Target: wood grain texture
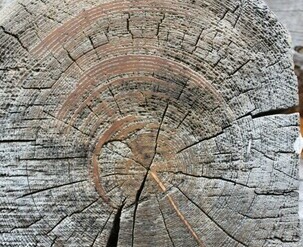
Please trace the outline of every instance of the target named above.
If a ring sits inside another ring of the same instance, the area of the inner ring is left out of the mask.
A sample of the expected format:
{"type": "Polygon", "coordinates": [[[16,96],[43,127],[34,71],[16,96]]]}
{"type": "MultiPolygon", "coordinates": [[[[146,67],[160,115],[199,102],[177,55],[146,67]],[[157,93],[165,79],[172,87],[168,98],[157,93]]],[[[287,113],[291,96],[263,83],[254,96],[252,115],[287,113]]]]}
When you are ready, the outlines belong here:
{"type": "Polygon", "coordinates": [[[285,30],[262,1],[229,1],[125,0],[117,1],[105,0],[75,1],[21,0],[4,13],[0,20],[0,98],[0,160],[0,243],[5,246],[195,246],[215,247],[266,246],[292,247],[298,246],[299,236],[298,213],[298,157],[293,151],[293,143],[298,133],[298,114],[284,114],[298,104],[296,79],[294,75],[289,40],[285,30]]]}

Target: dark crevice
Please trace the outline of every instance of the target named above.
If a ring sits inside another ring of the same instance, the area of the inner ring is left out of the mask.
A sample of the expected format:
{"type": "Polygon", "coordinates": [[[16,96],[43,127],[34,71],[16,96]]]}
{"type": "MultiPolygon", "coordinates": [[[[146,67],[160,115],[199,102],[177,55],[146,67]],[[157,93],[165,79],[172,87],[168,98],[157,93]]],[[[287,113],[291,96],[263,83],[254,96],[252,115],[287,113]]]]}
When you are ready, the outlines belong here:
{"type": "Polygon", "coordinates": [[[72,57],[72,56],[69,50],[67,50],[63,45],[62,48],[66,51],[69,58],[74,64],[76,64],[79,69],[83,72],[84,72],[82,68],[81,68],[77,62],[77,59],[72,57]]]}
{"type": "Polygon", "coordinates": [[[99,117],[94,111],[91,106],[87,104],[87,106],[86,104],[87,108],[92,112],[90,113],[94,114],[98,119],[99,117]]]}
{"type": "Polygon", "coordinates": [[[52,243],[50,247],[53,247],[55,245],[57,238],[57,237],[56,235],[52,241],[52,243]]]}
{"type": "Polygon", "coordinates": [[[161,214],[163,220],[164,226],[168,235],[169,238],[173,247],[175,247],[175,245],[168,229],[168,226],[167,226],[163,211],[162,211],[158,197],[157,195],[156,198],[158,203],[159,209],[159,210],[161,214]]]}
{"type": "Polygon", "coordinates": [[[230,10],[228,9],[226,9],[219,21],[222,21],[226,16],[230,10]]]}
{"type": "Polygon", "coordinates": [[[96,203],[100,198],[101,197],[98,198],[92,202],[88,205],[83,208],[83,209],[75,211],[69,215],[70,217],[74,215],[74,214],[78,214],[81,213],[96,203]]]}
{"type": "Polygon", "coordinates": [[[158,140],[160,133],[162,125],[164,121],[165,116],[167,112],[169,105],[169,103],[167,103],[167,104],[164,111],[162,116],[161,118],[161,122],[160,122],[156,137],[155,142],[154,154],[149,166],[149,170],[153,162],[157,152],[158,144],[158,140]]]}
{"type": "Polygon", "coordinates": [[[136,214],[140,198],[146,181],[148,174],[149,170],[148,169],[140,186],[140,187],[137,192],[136,195],[135,201],[135,205],[133,217],[132,232],[132,246],[134,246],[134,236],[135,226],[136,214]]]}
{"type": "Polygon", "coordinates": [[[19,66],[21,67],[17,66],[13,66],[9,67],[11,66],[7,66],[3,68],[0,68],[0,71],[6,71],[4,72],[13,71],[27,70],[29,68],[25,67],[19,66]]]}
{"type": "MultiPolygon", "coordinates": [[[[146,169],[143,164],[136,160],[132,158],[125,156],[122,154],[114,150],[109,148],[110,147],[106,147],[108,150],[120,156],[121,157],[132,161],[139,165],[145,169],[146,169]]],[[[114,175],[119,173],[114,173],[116,174],[111,174],[114,175]]],[[[105,177],[104,175],[103,177],[105,177]]]]}
{"type": "Polygon", "coordinates": [[[240,5],[237,5],[234,10],[230,11],[233,13],[234,13],[239,9],[240,5]]]}
{"type": "Polygon", "coordinates": [[[235,74],[240,70],[252,60],[249,60],[247,61],[237,68],[231,73],[229,73],[229,76],[231,76],[235,74]]]}
{"type": "Polygon", "coordinates": [[[159,24],[158,22],[156,35],[158,38],[158,36],[160,32],[160,28],[165,18],[165,13],[163,13],[163,17],[161,18],[159,24]]]}
{"type": "Polygon", "coordinates": [[[131,17],[129,12],[128,14],[127,12],[128,16],[126,20],[127,21],[126,26],[127,30],[131,36],[133,40],[134,38],[132,31],[131,33],[130,26],[130,19],[131,17]]]}
{"type": "Polygon", "coordinates": [[[297,180],[297,178],[292,176],[289,174],[288,174],[285,172],[277,168],[273,167],[274,170],[279,172],[290,178],[294,180],[297,180]]]}
{"type": "Polygon", "coordinates": [[[70,124],[60,119],[55,116],[44,110],[43,109],[43,113],[44,113],[49,116],[55,120],[60,122],[68,126],[69,127],[73,128],[74,129],[82,134],[86,136],[88,136],[90,135],[86,133],[81,130],[73,125],[70,124]]]}
{"type": "Polygon", "coordinates": [[[194,46],[193,44],[194,48],[192,52],[192,54],[197,50],[199,41],[201,40],[204,30],[204,29],[203,27],[199,35],[196,40],[194,46]]]}
{"type": "MultiPolygon", "coordinates": [[[[238,11],[240,12],[238,16],[237,16],[235,21],[233,25],[234,29],[235,28],[238,22],[239,21],[242,14],[242,8],[238,11]]],[[[240,7],[237,7],[234,11],[233,13],[235,13],[238,9],[240,7]]]]}
{"type": "Polygon", "coordinates": [[[47,157],[31,158],[21,158],[18,160],[23,161],[44,161],[48,160],[46,161],[53,160],[62,160],[79,159],[85,159],[88,157],[84,156],[69,156],[67,157],[47,157]]]}
{"type": "Polygon", "coordinates": [[[134,236],[135,224],[136,214],[138,206],[143,189],[149,173],[149,171],[152,165],[154,160],[157,153],[158,143],[158,138],[159,138],[162,125],[169,106],[169,103],[167,103],[163,113],[161,119],[157,132],[155,140],[155,144],[153,156],[150,162],[145,175],[139,189],[138,190],[136,194],[135,203],[134,203],[135,205],[133,217],[132,236],[132,246],[134,246],[134,236]]]}
{"type": "Polygon", "coordinates": [[[117,247],[118,243],[120,227],[120,223],[122,210],[125,204],[125,200],[124,199],[123,203],[118,210],[116,214],[114,219],[113,224],[109,237],[106,247],[117,247]]]}
{"type": "Polygon", "coordinates": [[[44,218],[40,218],[36,220],[35,220],[31,223],[27,225],[23,226],[17,227],[12,228],[10,231],[11,232],[18,229],[24,229],[29,228],[44,218]]]}
{"type": "Polygon", "coordinates": [[[25,197],[36,194],[42,192],[49,190],[50,190],[62,187],[71,185],[84,182],[88,180],[79,180],[81,181],[77,181],[63,184],[50,187],[41,189],[39,190],[32,191],[23,195],[18,198],[17,199],[25,197]]]}
{"type": "Polygon", "coordinates": [[[283,243],[297,243],[299,239],[299,236],[297,236],[297,239],[291,239],[289,240],[285,239],[282,237],[280,237],[276,236],[271,239],[276,240],[277,240],[283,243]]]}
{"type": "Polygon", "coordinates": [[[175,154],[178,154],[197,145],[204,141],[206,141],[217,137],[222,134],[223,134],[223,131],[220,132],[214,135],[207,138],[202,139],[190,145],[183,148],[176,152],[178,153],[175,154]]]}
{"type": "Polygon", "coordinates": [[[110,87],[108,87],[108,89],[110,93],[113,98],[116,105],[121,116],[123,116],[123,114],[119,105],[118,102],[117,102],[114,94],[110,87]]]}
{"type": "Polygon", "coordinates": [[[281,190],[273,191],[259,192],[255,190],[254,193],[259,196],[292,196],[296,194],[298,192],[295,190],[281,190]]]}
{"type": "Polygon", "coordinates": [[[21,41],[19,37],[17,37],[19,36],[8,31],[2,26],[0,26],[0,27],[3,31],[4,33],[15,38],[22,48],[26,50],[28,53],[29,51],[30,50],[26,47],[24,45],[21,41]]]}
{"type": "Polygon", "coordinates": [[[105,222],[103,226],[99,231],[94,238],[94,239],[91,245],[89,246],[92,247],[95,245],[95,244],[98,238],[103,231],[108,222],[111,217],[113,213],[113,211],[111,211],[110,215],[108,217],[105,222]]]}
{"type": "Polygon", "coordinates": [[[46,234],[47,235],[51,233],[55,228],[61,224],[61,222],[62,222],[69,216],[67,215],[66,215],[58,221],[46,234]]]}
{"type": "Polygon", "coordinates": [[[12,139],[8,140],[0,140],[0,143],[24,143],[22,142],[26,143],[30,142],[34,142],[37,140],[33,139],[22,139],[24,140],[20,139],[17,139],[13,140],[15,139],[12,139]]]}
{"type": "Polygon", "coordinates": [[[257,114],[253,115],[252,116],[253,119],[263,117],[275,115],[284,114],[289,114],[298,113],[299,111],[299,106],[292,106],[292,107],[276,109],[263,112],[261,112],[257,114]]]}
{"type": "Polygon", "coordinates": [[[177,98],[177,100],[179,100],[184,91],[184,90],[188,84],[188,81],[190,80],[185,80],[187,81],[183,84],[179,94],[177,98]]]}
{"type": "Polygon", "coordinates": [[[93,48],[94,49],[95,49],[95,45],[94,44],[91,36],[87,36],[90,43],[93,48]]]}
{"type": "Polygon", "coordinates": [[[186,176],[192,177],[195,178],[204,178],[212,180],[221,180],[225,182],[232,183],[232,184],[242,186],[251,189],[255,189],[255,187],[251,187],[246,184],[235,181],[231,179],[226,178],[218,176],[214,176],[200,175],[191,174],[180,171],[176,171],[178,172],[169,172],[167,173],[172,173],[176,175],[179,174],[186,176]]]}
{"type": "Polygon", "coordinates": [[[18,177],[27,177],[27,175],[26,175],[12,174],[14,175],[0,173],[0,177],[5,177],[9,178],[18,177]]]}
{"type": "Polygon", "coordinates": [[[188,111],[180,122],[176,128],[177,130],[179,128],[188,116],[190,113],[191,115],[191,111],[188,111]]]}

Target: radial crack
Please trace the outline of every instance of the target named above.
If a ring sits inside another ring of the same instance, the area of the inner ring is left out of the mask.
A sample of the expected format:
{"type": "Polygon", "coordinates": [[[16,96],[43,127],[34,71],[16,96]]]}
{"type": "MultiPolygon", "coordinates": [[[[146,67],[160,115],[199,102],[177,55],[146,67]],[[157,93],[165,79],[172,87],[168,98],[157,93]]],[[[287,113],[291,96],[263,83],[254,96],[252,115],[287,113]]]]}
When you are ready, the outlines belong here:
{"type": "Polygon", "coordinates": [[[63,184],[59,185],[57,185],[50,187],[34,191],[32,191],[23,195],[18,198],[16,199],[18,199],[32,195],[42,192],[49,190],[50,190],[62,187],[71,185],[84,182],[88,180],[79,180],[81,181],[77,181],[63,184]]]}
{"type": "Polygon", "coordinates": [[[132,238],[132,247],[134,244],[134,236],[135,224],[136,214],[137,210],[141,195],[151,167],[153,163],[155,157],[157,153],[158,144],[158,140],[163,122],[169,106],[169,103],[167,103],[163,113],[161,119],[157,132],[155,140],[155,146],[153,156],[148,167],[145,175],[139,189],[136,194],[135,203],[135,205],[133,217],[132,238]]]}
{"type": "Polygon", "coordinates": [[[134,246],[134,236],[135,226],[136,214],[140,198],[146,181],[148,173],[148,169],[141,184],[139,189],[136,194],[135,203],[135,205],[133,217],[132,234],[132,246],[134,246]]]}
{"type": "Polygon", "coordinates": [[[115,96],[113,92],[109,86],[108,89],[110,93],[113,98],[116,105],[121,116],[123,116],[123,114],[117,101],[116,100],[115,96]]]}
{"type": "Polygon", "coordinates": [[[177,130],[179,128],[188,116],[191,112],[192,111],[188,111],[182,119],[176,128],[177,130]]]}
{"type": "Polygon", "coordinates": [[[247,61],[234,70],[233,72],[229,73],[229,76],[231,76],[235,74],[239,71],[252,60],[247,60],[247,61]]]}
{"type": "Polygon", "coordinates": [[[159,196],[156,196],[157,202],[158,202],[159,210],[161,214],[165,228],[171,242],[173,247],[175,247],[175,245],[169,231],[165,220],[164,215],[161,209],[160,204],[158,197],[159,196]]]}
{"type": "Polygon", "coordinates": [[[225,182],[231,183],[235,185],[239,185],[250,189],[255,189],[255,187],[251,187],[246,184],[237,182],[233,180],[221,177],[215,177],[203,175],[196,175],[187,173],[180,171],[176,171],[178,172],[168,172],[170,173],[177,174],[181,174],[187,176],[198,178],[204,178],[212,180],[221,180],[225,182]]]}
{"type": "Polygon", "coordinates": [[[115,216],[113,224],[109,237],[106,247],[116,247],[118,243],[119,236],[120,224],[122,210],[125,204],[125,199],[122,204],[118,210],[115,216]]]}
{"type": "Polygon", "coordinates": [[[92,247],[93,247],[100,234],[102,233],[106,225],[111,217],[111,216],[113,212],[114,211],[112,211],[106,220],[106,221],[100,230],[96,235],[91,245],[89,246],[92,247]]]}
{"type": "Polygon", "coordinates": [[[178,153],[175,154],[178,154],[197,145],[204,141],[206,141],[217,137],[222,134],[223,134],[223,131],[220,132],[212,136],[205,138],[202,139],[194,143],[190,144],[190,145],[183,148],[176,152],[178,153]]]}
{"type": "Polygon", "coordinates": [[[206,216],[220,229],[227,235],[232,239],[238,243],[244,246],[248,246],[248,245],[241,241],[237,239],[233,236],[227,231],[219,224],[218,224],[216,220],[212,217],[203,209],[190,198],[178,187],[176,187],[189,201],[193,204],[206,216]]]}
{"type": "Polygon", "coordinates": [[[66,215],[58,221],[46,234],[47,235],[52,232],[55,228],[61,224],[61,222],[62,222],[69,216],[67,215],[66,215]]]}
{"type": "Polygon", "coordinates": [[[252,116],[253,119],[263,117],[275,115],[284,114],[289,114],[298,113],[299,111],[299,106],[292,106],[292,107],[276,109],[266,111],[258,113],[252,116]]]}
{"type": "Polygon", "coordinates": [[[70,217],[75,214],[81,213],[96,203],[100,198],[100,197],[96,199],[92,202],[83,208],[83,209],[75,211],[69,215],[70,217]]]}

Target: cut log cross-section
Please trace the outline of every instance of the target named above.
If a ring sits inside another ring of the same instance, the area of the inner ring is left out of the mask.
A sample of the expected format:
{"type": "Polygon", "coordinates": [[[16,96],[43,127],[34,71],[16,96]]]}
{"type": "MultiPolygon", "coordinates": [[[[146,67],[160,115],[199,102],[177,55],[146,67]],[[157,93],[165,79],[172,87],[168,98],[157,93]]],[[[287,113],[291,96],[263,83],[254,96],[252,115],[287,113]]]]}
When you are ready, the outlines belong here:
{"type": "Polygon", "coordinates": [[[291,114],[298,104],[296,79],[293,72],[292,55],[287,33],[262,1],[214,0],[205,1],[179,0],[95,0],[79,1],[21,0],[0,11],[0,97],[0,240],[1,246],[150,246],[255,247],[268,246],[293,247],[298,245],[298,204],[297,155],[293,150],[293,144],[298,134],[298,114],[291,114]]]}

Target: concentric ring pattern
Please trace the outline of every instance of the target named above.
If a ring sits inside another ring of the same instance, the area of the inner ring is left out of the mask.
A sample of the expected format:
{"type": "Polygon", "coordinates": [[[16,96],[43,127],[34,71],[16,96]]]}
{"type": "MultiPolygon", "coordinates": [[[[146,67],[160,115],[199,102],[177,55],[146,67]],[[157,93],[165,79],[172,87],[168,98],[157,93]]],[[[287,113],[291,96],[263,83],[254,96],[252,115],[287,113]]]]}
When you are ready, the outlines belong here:
{"type": "Polygon", "coordinates": [[[262,1],[247,1],[131,0],[110,1],[105,0],[69,1],[23,0],[1,11],[0,42],[1,109],[0,154],[1,166],[0,242],[5,246],[232,246],[295,246],[298,240],[296,156],[291,149],[298,130],[296,115],[281,115],[282,111],[297,104],[296,85],[293,74],[287,33],[262,1]]]}

